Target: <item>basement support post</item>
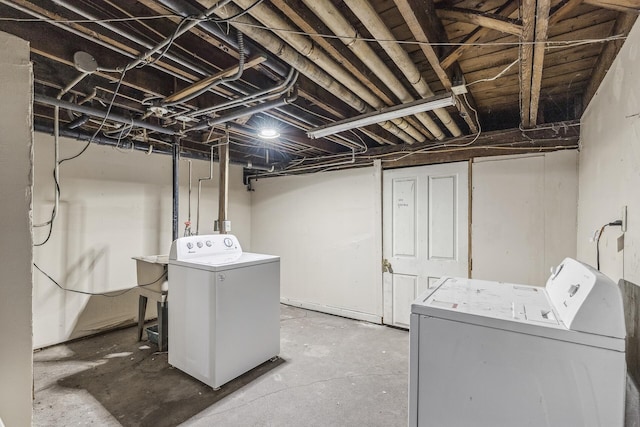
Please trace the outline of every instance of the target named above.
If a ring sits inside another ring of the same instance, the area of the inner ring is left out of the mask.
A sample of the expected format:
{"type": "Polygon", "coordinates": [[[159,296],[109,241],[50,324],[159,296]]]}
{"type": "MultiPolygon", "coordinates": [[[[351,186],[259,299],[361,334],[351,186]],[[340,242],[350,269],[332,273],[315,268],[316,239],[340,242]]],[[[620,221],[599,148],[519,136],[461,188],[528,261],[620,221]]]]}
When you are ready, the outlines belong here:
{"type": "Polygon", "coordinates": [[[179,199],[179,165],[180,143],[179,138],[175,136],[172,153],[172,166],[173,174],[172,185],[173,195],[172,199],[173,203],[172,216],[172,242],[178,238],[178,221],[179,199]]]}
{"type": "Polygon", "coordinates": [[[230,231],[230,227],[227,226],[228,194],[229,146],[229,133],[227,127],[226,134],[225,143],[220,145],[219,150],[220,173],[219,186],[219,205],[218,222],[220,234],[226,234],[230,231]]]}

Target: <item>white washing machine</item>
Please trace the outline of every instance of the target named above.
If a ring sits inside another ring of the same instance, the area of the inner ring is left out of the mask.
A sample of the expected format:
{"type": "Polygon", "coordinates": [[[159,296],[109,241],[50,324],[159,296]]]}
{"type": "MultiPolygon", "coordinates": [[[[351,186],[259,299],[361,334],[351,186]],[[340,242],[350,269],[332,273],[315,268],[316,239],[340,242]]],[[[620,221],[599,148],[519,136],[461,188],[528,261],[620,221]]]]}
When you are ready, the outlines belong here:
{"type": "Polygon", "coordinates": [[[236,236],[223,234],[182,237],[173,242],[169,257],[169,285],[171,292],[168,304],[169,330],[168,360],[170,364],[212,387],[217,388],[262,363],[277,356],[280,351],[280,258],[276,256],[243,252],[236,236]]]}
{"type": "Polygon", "coordinates": [[[626,366],[625,357],[625,328],[621,294],[618,285],[598,271],[573,259],[566,258],[547,281],[546,287],[539,287],[451,277],[442,278],[412,304],[410,332],[409,426],[606,426],[624,426],[626,366]]]}

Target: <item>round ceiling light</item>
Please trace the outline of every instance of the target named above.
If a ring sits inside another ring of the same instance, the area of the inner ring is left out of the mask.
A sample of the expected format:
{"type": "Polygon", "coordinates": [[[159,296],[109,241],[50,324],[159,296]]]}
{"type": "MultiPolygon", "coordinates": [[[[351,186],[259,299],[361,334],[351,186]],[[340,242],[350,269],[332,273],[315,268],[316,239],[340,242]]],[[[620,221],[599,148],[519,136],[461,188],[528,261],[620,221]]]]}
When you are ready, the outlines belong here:
{"type": "Polygon", "coordinates": [[[258,133],[258,134],[261,138],[268,139],[273,139],[279,137],[280,135],[279,131],[277,130],[278,129],[265,127],[261,129],[258,133]]]}

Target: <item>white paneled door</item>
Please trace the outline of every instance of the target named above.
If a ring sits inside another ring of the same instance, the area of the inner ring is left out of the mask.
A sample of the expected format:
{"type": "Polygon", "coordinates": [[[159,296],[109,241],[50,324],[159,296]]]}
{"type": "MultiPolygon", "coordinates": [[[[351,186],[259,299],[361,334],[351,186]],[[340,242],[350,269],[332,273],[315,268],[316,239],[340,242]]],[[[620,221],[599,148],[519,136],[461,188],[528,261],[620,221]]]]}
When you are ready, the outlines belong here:
{"type": "Polygon", "coordinates": [[[383,172],[383,283],[384,324],[409,328],[410,305],[416,297],[443,276],[468,277],[468,162],[446,164],[387,170],[383,172]]]}

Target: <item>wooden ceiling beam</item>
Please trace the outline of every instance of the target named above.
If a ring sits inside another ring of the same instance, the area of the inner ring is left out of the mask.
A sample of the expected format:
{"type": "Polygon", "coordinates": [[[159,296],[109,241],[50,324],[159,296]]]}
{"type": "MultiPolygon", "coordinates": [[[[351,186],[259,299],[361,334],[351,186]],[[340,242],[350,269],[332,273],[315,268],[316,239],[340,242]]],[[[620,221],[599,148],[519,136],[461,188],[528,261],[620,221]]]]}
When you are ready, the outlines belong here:
{"type": "MultiPolygon", "coordinates": [[[[452,84],[452,79],[447,72],[441,65],[437,54],[431,43],[438,43],[447,42],[448,40],[442,24],[437,16],[433,13],[434,5],[432,0],[395,0],[396,5],[410,29],[416,41],[421,42],[420,47],[423,53],[442,84],[447,91],[451,91],[452,84]],[[434,30],[439,29],[436,34],[429,36],[428,29],[434,30]]],[[[473,133],[478,132],[478,127],[475,121],[476,118],[469,106],[462,102],[456,104],[461,116],[465,121],[473,133]]],[[[458,64],[455,64],[452,71],[456,71],[460,77],[463,77],[462,72],[458,64]]],[[[475,104],[470,93],[466,97],[470,104],[475,104]]]]}
{"type": "MultiPolygon", "coordinates": [[[[195,82],[179,91],[175,92],[164,99],[163,102],[178,102],[182,99],[190,96],[208,87],[218,80],[232,76],[240,71],[240,65],[238,64],[216,73],[201,80],[195,82]]],[[[266,60],[266,56],[257,56],[249,59],[244,64],[244,69],[248,69],[252,68],[266,60]]]]}
{"type": "Polygon", "coordinates": [[[627,13],[635,14],[637,15],[640,11],[640,0],[584,0],[584,3],[594,6],[602,8],[614,10],[627,13]]]}
{"type": "Polygon", "coordinates": [[[377,147],[369,150],[366,157],[369,161],[374,158],[383,158],[382,166],[386,169],[391,168],[431,164],[467,160],[473,158],[517,153],[550,151],[577,148],[580,132],[579,120],[550,124],[538,129],[532,129],[525,131],[517,128],[505,130],[484,132],[477,139],[472,146],[462,147],[456,147],[456,145],[462,145],[469,140],[470,136],[465,137],[448,139],[439,143],[442,147],[432,150],[425,150],[432,142],[428,144],[421,144],[400,150],[395,147],[377,147]],[[397,152],[397,162],[390,153],[397,152]],[[411,154],[414,150],[418,153],[411,154]]]}
{"type": "MultiPolygon", "coordinates": [[[[467,35],[461,42],[461,44],[448,53],[441,61],[441,65],[445,70],[455,63],[463,54],[467,50],[475,43],[482,43],[493,37],[493,30],[485,27],[478,26],[467,35]]],[[[497,10],[496,14],[503,17],[508,17],[518,9],[518,0],[509,0],[497,10]]]]}
{"type": "Polygon", "coordinates": [[[521,36],[523,32],[523,25],[521,25],[515,20],[507,18],[498,14],[482,12],[474,10],[457,8],[445,8],[441,9],[437,9],[437,15],[442,19],[467,23],[509,34],[521,36]]]}
{"type": "Polygon", "coordinates": [[[370,90],[378,96],[386,104],[391,106],[397,104],[397,101],[393,100],[388,93],[384,92],[380,89],[386,87],[379,79],[366,69],[364,65],[342,42],[334,43],[324,37],[313,34],[329,34],[332,32],[299,0],[271,0],[272,4],[282,11],[285,16],[286,16],[303,31],[309,34],[311,38],[314,42],[328,53],[344,67],[361,81],[370,90]]]}
{"type": "Polygon", "coordinates": [[[522,0],[521,12],[523,25],[523,35],[522,39],[523,43],[520,49],[520,87],[521,101],[520,112],[521,122],[524,127],[531,127],[530,118],[532,80],[534,47],[533,43],[535,39],[535,28],[536,0],[522,0]]]}
{"type": "MultiPolygon", "coordinates": [[[[357,156],[355,163],[348,166],[348,168],[365,166],[369,166],[374,159],[382,159],[382,169],[387,169],[445,163],[470,160],[476,158],[512,154],[537,153],[573,149],[578,149],[580,128],[579,121],[572,121],[551,124],[539,129],[532,129],[525,132],[518,128],[514,129],[485,132],[476,140],[472,146],[463,146],[471,136],[449,139],[436,143],[421,144],[408,148],[404,145],[400,151],[397,147],[378,147],[370,149],[365,155],[357,156]]],[[[323,168],[323,162],[319,161],[315,163],[318,169],[323,168]]],[[[314,163],[306,163],[305,167],[313,168],[314,163]]]]}
{"type": "Polygon", "coordinates": [[[549,15],[549,26],[552,26],[564,18],[572,11],[578,6],[583,3],[583,0],[563,0],[550,11],[549,15]]]}
{"type": "Polygon", "coordinates": [[[532,77],[529,115],[528,128],[537,125],[539,103],[545,52],[548,32],[550,4],[550,0],[537,0],[536,5],[535,38],[535,44],[533,50],[532,77]]]}

